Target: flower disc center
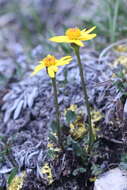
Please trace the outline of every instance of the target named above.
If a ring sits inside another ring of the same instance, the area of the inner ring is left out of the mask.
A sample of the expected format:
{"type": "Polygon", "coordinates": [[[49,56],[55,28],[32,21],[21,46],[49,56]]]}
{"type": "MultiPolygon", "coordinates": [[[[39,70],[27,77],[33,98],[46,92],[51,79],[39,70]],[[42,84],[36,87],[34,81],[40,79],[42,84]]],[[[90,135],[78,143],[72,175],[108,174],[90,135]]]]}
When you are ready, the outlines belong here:
{"type": "Polygon", "coordinates": [[[80,36],[81,32],[79,28],[71,28],[67,30],[65,34],[70,40],[77,40],[80,36]]]}
{"type": "Polygon", "coordinates": [[[43,59],[43,61],[46,67],[48,67],[56,64],[56,58],[54,56],[50,55],[47,56],[47,57],[43,59]]]}

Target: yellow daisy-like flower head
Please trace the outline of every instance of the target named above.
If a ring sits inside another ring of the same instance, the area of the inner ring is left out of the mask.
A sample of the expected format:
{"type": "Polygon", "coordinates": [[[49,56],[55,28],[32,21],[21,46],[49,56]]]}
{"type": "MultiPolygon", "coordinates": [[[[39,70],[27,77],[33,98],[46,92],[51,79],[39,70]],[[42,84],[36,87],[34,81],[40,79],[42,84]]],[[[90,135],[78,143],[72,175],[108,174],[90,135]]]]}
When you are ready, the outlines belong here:
{"type": "Polygon", "coordinates": [[[65,64],[69,64],[70,62],[71,60],[72,62],[72,58],[71,56],[67,56],[63,57],[62,58],[58,60],[57,58],[56,60],[56,57],[52,55],[49,55],[43,59],[38,63],[41,63],[37,66],[35,68],[32,74],[33,75],[34,75],[38,72],[44,68],[46,68],[47,71],[49,76],[52,78],[54,78],[56,73],[58,70],[58,66],[65,65],[65,64]]]}
{"type": "Polygon", "coordinates": [[[85,45],[81,42],[84,41],[90,40],[95,37],[96,37],[96,34],[89,34],[96,28],[95,26],[90,29],[88,30],[85,29],[81,30],[78,28],[70,28],[66,31],[64,36],[55,36],[49,39],[51,41],[59,43],[68,43],[75,44],[79,46],[83,46],[85,45]]]}
{"type": "Polygon", "coordinates": [[[71,28],[67,30],[65,34],[70,40],[78,40],[81,34],[81,32],[79,28],[71,28]]]}
{"type": "Polygon", "coordinates": [[[43,59],[43,64],[44,62],[45,67],[47,67],[55,65],[56,61],[56,59],[53,55],[49,55],[43,59]]]}

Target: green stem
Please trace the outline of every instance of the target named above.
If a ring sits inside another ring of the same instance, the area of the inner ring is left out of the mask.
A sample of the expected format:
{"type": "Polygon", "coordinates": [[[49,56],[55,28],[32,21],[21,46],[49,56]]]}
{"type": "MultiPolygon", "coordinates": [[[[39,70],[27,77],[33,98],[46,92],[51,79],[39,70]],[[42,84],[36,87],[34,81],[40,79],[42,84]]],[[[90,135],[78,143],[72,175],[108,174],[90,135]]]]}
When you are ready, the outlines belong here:
{"type": "Polygon", "coordinates": [[[79,50],[79,46],[78,46],[74,44],[72,44],[72,46],[74,49],[75,53],[77,57],[78,64],[80,73],[81,83],[84,95],[84,98],[87,110],[88,118],[89,134],[89,147],[88,151],[90,154],[90,150],[91,151],[94,140],[94,138],[91,119],[90,107],[88,99],[86,84],[84,77],[82,64],[81,63],[80,55],[79,50]]]}
{"type": "Polygon", "coordinates": [[[113,21],[112,26],[112,36],[111,41],[114,42],[115,40],[115,35],[117,23],[118,14],[119,8],[120,0],[116,0],[114,11],[113,21]]]}
{"type": "Polygon", "coordinates": [[[61,138],[60,123],[60,115],[58,101],[57,93],[56,78],[54,78],[56,77],[52,78],[52,82],[54,93],[54,101],[56,112],[56,117],[58,128],[56,129],[58,129],[57,131],[58,135],[57,133],[58,137],[58,140],[60,145],[62,145],[61,138]]]}

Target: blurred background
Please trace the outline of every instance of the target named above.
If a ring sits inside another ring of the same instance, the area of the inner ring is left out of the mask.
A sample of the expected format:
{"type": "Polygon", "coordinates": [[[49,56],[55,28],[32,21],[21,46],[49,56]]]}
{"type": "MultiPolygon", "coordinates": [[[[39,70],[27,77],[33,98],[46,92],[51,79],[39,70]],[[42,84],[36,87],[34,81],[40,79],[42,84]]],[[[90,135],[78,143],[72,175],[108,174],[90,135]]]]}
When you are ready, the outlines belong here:
{"type": "Polygon", "coordinates": [[[42,57],[51,52],[69,53],[70,49],[67,45],[59,45],[50,43],[47,39],[55,34],[62,35],[67,27],[73,27],[88,28],[93,26],[97,26],[96,30],[97,38],[91,42],[89,42],[91,47],[95,49],[100,52],[104,48],[109,44],[122,39],[125,39],[127,35],[127,0],[69,0],[69,1],[51,0],[0,0],[0,85],[4,86],[8,84],[9,82],[21,80],[25,73],[30,69],[30,65],[35,63],[42,57]]]}

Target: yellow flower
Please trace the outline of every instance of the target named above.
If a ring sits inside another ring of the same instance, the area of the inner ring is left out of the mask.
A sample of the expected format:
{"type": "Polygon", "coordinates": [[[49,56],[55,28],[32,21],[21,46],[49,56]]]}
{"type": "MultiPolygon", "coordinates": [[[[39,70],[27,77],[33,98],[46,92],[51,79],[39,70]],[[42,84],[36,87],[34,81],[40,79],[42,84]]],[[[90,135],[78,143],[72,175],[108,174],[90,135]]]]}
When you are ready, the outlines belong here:
{"type": "Polygon", "coordinates": [[[80,139],[81,138],[87,133],[87,129],[85,127],[82,123],[78,123],[78,121],[76,121],[76,123],[75,121],[73,125],[71,122],[70,127],[70,133],[72,137],[76,140],[80,139]]]}
{"type": "Polygon", "coordinates": [[[71,56],[67,56],[63,57],[62,58],[58,60],[57,58],[56,60],[56,57],[52,55],[49,55],[43,59],[38,63],[41,63],[37,66],[35,68],[32,74],[33,75],[34,75],[38,72],[44,68],[46,68],[47,71],[49,76],[52,78],[56,77],[55,76],[55,74],[58,70],[58,66],[65,65],[65,64],[69,64],[72,59],[72,58],[71,56]]]}
{"type": "Polygon", "coordinates": [[[83,124],[83,120],[82,115],[78,115],[76,120],[72,123],[71,123],[69,127],[70,127],[70,133],[72,137],[76,140],[81,139],[87,132],[86,126],[83,124]]]}
{"type": "Polygon", "coordinates": [[[57,147],[54,147],[56,146],[52,143],[48,143],[47,146],[47,148],[54,151],[55,152],[60,152],[61,149],[57,147]]]}
{"type": "Polygon", "coordinates": [[[77,110],[77,105],[76,104],[72,104],[70,107],[64,110],[64,117],[66,115],[67,111],[71,111],[76,112],[77,110]]]}
{"type": "Polygon", "coordinates": [[[51,41],[61,43],[73,43],[79,46],[83,46],[85,45],[81,42],[84,41],[90,40],[95,37],[96,37],[96,34],[89,34],[96,28],[95,26],[90,29],[88,30],[85,29],[81,30],[78,28],[70,28],[66,31],[64,36],[55,36],[49,39],[51,41]]]}
{"type": "Polygon", "coordinates": [[[127,67],[127,56],[125,55],[121,55],[123,56],[120,56],[114,61],[114,65],[115,67],[119,65],[120,64],[124,66],[126,69],[127,67]]]}
{"type": "Polygon", "coordinates": [[[96,122],[100,120],[101,118],[102,120],[103,115],[98,111],[94,110],[92,111],[91,112],[92,123],[93,125],[95,121],[96,122]]]}
{"type": "Polygon", "coordinates": [[[76,111],[77,109],[77,105],[73,104],[66,110],[76,111]]]}
{"type": "Polygon", "coordinates": [[[11,183],[8,188],[8,190],[20,190],[22,188],[24,180],[24,178],[26,175],[25,171],[24,173],[23,171],[20,175],[16,175],[13,179],[11,183]]]}
{"type": "Polygon", "coordinates": [[[44,175],[46,180],[47,180],[49,185],[53,183],[54,180],[53,179],[51,168],[49,167],[48,163],[45,163],[43,167],[41,169],[42,174],[44,175]]]}
{"type": "Polygon", "coordinates": [[[97,134],[97,133],[99,130],[100,129],[96,126],[96,122],[100,121],[103,117],[102,113],[98,112],[100,111],[93,110],[92,109],[91,114],[92,125],[93,133],[96,140],[97,134]]]}
{"type": "Polygon", "coordinates": [[[47,148],[51,149],[50,148],[52,149],[54,146],[52,143],[48,143],[47,146],[47,148]]]}

